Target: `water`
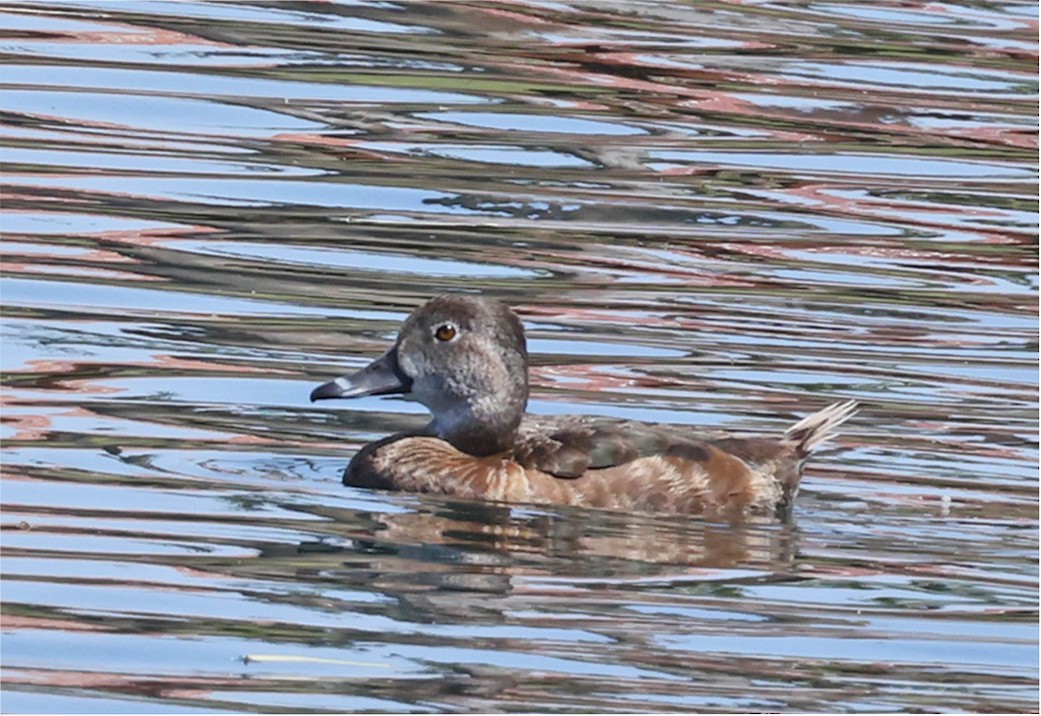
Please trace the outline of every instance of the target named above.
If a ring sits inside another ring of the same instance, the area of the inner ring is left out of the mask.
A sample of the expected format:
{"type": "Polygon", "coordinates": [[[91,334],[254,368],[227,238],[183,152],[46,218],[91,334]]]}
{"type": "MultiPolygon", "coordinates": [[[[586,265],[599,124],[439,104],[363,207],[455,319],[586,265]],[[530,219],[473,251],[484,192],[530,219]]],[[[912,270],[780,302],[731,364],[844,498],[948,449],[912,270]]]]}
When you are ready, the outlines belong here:
{"type": "Polygon", "coordinates": [[[1037,71],[1036,4],[1009,2],[879,6],[860,3],[205,3],[88,1],[7,3],[0,9],[3,61],[3,711],[484,711],[1032,711],[1038,706],[1037,71]],[[531,332],[535,412],[596,414],[769,433],[836,399],[859,398],[865,407],[838,444],[813,459],[791,524],[762,519],[739,525],[568,509],[505,507],[348,489],[338,484],[343,465],[361,443],[424,420],[420,407],[391,397],[310,406],[309,389],[381,352],[410,308],[437,292],[479,288],[516,306],[531,332]]]}

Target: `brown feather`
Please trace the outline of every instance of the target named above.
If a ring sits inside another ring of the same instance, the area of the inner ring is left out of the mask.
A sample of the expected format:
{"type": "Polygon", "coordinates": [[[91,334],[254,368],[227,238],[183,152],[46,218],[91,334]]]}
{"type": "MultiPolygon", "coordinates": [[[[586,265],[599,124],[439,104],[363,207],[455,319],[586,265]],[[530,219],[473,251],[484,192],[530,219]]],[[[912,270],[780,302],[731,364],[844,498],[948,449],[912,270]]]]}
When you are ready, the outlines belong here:
{"type": "Polygon", "coordinates": [[[366,446],[354,457],[344,474],[344,484],[510,502],[581,505],[591,507],[657,512],[729,515],[769,511],[790,505],[797,487],[806,448],[815,446],[853,412],[851,406],[833,406],[797,424],[796,436],[777,439],[691,432],[687,435],[679,428],[604,419],[549,418],[525,418],[510,450],[480,457],[461,452],[446,441],[426,435],[396,435],[366,446]]]}

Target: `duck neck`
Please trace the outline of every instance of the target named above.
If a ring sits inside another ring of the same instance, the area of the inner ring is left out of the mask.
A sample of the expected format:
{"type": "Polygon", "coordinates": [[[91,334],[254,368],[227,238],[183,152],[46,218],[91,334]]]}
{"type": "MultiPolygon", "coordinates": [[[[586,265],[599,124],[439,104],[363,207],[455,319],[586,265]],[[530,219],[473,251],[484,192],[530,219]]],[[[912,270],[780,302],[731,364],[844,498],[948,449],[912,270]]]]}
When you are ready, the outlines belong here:
{"type": "Polygon", "coordinates": [[[429,426],[430,431],[451,444],[457,449],[470,455],[483,456],[505,451],[513,445],[525,411],[527,395],[524,400],[504,408],[494,400],[488,400],[484,406],[480,402],[462,404],[456,409],[452,409],[439,413],[429,426]]]}

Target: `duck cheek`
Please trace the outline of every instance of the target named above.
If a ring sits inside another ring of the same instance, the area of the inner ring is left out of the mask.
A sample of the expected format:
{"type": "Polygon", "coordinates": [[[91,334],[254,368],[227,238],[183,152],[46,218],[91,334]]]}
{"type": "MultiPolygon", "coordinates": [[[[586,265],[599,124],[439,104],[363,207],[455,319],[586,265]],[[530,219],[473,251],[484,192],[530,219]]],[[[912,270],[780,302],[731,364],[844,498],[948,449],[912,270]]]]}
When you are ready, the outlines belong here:
{"type": "Polygon", "coordinates": [[[402,373],[410,377],[414,382],[420,379],[424,374],[429,373],[426,369],[425,361],[417,359],[418,353],[412,349],[410,341],[403,340],[397,345],[396,350],[398,365],[402,373]]]}
{"type": "Polygon", "coordinates": [[[444,408],[444,388],[441,380],[429,375],[421,375],[413,379],[412,390],[408,397],[426,406],[435,416],[438,411],[444,408]]]}

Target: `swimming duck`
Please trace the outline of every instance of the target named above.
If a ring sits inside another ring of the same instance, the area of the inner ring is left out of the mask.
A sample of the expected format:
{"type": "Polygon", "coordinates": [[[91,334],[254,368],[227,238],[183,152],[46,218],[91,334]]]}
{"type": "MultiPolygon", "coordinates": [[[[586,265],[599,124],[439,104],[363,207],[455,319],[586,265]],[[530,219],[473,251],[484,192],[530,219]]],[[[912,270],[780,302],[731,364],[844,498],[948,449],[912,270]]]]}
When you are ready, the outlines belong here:
{"type": "Polygon", "coordinates": [[[393,435],[367,445],[357,452],[343,474],[344,485],[442,494],[465,498],[508,502],[575,505],[600,508],[664,513],[734,516],[759,512],[785,513],[795,498],[806,457],[857,411],[855,401],[836,403],[793,424],[781,437],[763,438],[597,417],[527,415],[528,359],[524,329],[516,313],[497,301],[475,295],[451,294],[437,297],[416,309],[405,321],[393,347],[362,370],[314,388],[310,400],[404,393],[428,407],[434,419],[421,431],[393,435]]]}

